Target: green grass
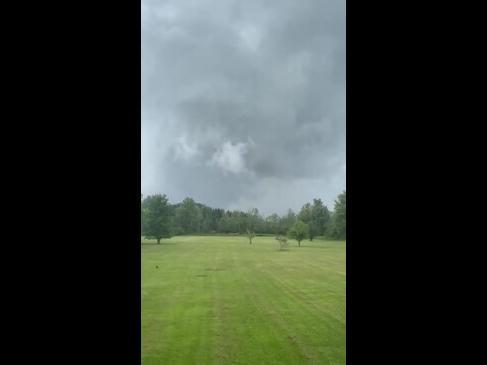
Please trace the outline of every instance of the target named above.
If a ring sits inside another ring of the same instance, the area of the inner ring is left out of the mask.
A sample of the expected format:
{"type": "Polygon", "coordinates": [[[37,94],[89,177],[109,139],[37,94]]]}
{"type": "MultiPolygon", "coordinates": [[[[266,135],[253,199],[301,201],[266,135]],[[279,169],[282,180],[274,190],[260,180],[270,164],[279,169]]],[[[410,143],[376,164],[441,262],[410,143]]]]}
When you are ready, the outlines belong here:
{"type": "Polygon", "coordinates": [[[270,237],[255,237],[251,246],[245,237],[182,236],[163,241],[158,245],[153,241],[142,241],[142,365],[165,364],[246,364],[250,365],[291,364],[345,364],[345,243],[337,241],[303,241],[300,249],[294,240],[286,251],[278,251],[278,242],[270,237]]]}

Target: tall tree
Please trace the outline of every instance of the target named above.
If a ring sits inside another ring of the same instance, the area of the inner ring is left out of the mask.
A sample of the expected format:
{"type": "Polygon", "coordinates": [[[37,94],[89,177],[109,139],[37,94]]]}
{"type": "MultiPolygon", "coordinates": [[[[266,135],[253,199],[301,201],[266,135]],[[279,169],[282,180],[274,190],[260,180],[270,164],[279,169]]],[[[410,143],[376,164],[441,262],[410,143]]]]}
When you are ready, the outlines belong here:
{"type": "Polygon", "coordinates": [[[186,234],[199,233],[203,216],[202,215],[201,209],[195,202],[192,198],[185,198],[180,205],[176,208],[175,213],[175,223],[178,227],[180,232],[186,234]]]}
{"type": "Polygon", "coordinates": [[[271,233],[277,236],[279,232],[280,217],[275,213],[266,218],[265,222],[266,228],[266,233],[271,233]]]}
{"type": "Polygon", "coordinates": [[[252,208],[247,212],[246,217],[246,230],[247,236],[249,239],[249,244],[252,244],[252,240],[255,236],[255,233],[258,222],[259,217],[259,213],[257,209],[256,208],[252,208]]]}
{"type": "Polygon", "coordinates": [[[143,199],[143,194],[141,194],[141,200],[140,204],[141,210],[141,235],[144,236],[146,235],[145,223],[144,210],[143,205],[144,197],[143,199]]]}
{"type": "Polygon", "coordinates": [[[307,224],[310,228],[308,239],[312,240],[316,234],[316,228],[312,223],[313,218],[312,213],[312,207],[310,203],[305,203],[307,204],[304,204],[300,211],[298,215],[298,219],[307,224]]]}
{"type": "Polygon", "coordinates": [[[310,203],[307,203],[303,205],[299,213],[298,214],[297,218],[305,223],[309,223],[311,221],[312,217],[312,207],[310,203]]]}
{"type": "Polygon", "coordinates": [[[298,216],[300,220],[309,225],[309,238],[311,242],[314,237],[325,234],[330,220],[330,214],[327,207],[323,203],[321,199],[313,199],[313,204],[307,203],[303,206],[298,216]]]}
{"type": "Polygon", "coordinates": [[[220,224],[221,220],[224,215],[225,211],[222,209],[213,209],[213,226],[212,226],[215,232],[221,232],[220,228],[220,224]]]}
{"type": "Polygon", "coordinates": [[[170,219],[170,207],[166,195],[156,194],[158,195],[148,196],[142,201],[141,207],[142,211],[141,213],[143,231],[144,235],[155,237],[159,245],[161,238],[171,238],[170,219]]]}
{"type": "Polygon", "coordinates": [[[320,199],[313,199],[313,204],[311,208],[310,236],[324,235],[326,232],[330,223],[330,213],[327,207],[323,203],[320,199]]]}
{"type": "Polygon", "coordinates": [[[289,230],[295,223],[297,219],[296,215],[290,208],[287,213],[284,217],[281,218],[280,223],[280,227],[279,234],[284,234],[289,231],[289,230]]]}
{"type": "Polygon", "coordinates": [[[346,190],[339,195],[335,201],[334,208],[332,223],[332,230],[331,234],[333,238],[340,239],[346,239],[346,190]]]}

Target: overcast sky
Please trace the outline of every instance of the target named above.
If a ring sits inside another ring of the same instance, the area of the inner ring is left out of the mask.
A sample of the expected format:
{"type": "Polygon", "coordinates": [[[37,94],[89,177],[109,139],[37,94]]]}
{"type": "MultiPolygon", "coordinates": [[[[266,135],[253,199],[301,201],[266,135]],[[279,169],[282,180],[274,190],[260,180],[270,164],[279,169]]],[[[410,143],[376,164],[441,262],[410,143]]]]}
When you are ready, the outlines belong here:
{"type": "Polygon", "coordinates": [[[331,210],[337,194],[345,189],[345,107],[345,0],[142,0],[142,194],[165,193],[173,204],[189,196],[212,207],[245,210],[254,206],[263,214],[285,213],[289,207],[298,212],[302,204],[320,197],[331,210]]]}

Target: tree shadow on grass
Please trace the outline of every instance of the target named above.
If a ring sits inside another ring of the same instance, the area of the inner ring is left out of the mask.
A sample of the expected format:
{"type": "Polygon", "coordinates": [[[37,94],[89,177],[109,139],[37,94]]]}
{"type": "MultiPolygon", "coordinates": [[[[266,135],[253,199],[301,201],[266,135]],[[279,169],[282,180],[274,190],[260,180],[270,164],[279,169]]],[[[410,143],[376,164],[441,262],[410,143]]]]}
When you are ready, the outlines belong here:
{"type": "Polygon", "coordinates": [[[330,245],[323,246],[313,245],[303,245],[302,243],[301,247],[312,248],[325,249],[329,249],[334,247],[330,245]]]}
{"type": "Polygon", "coordinates": [[[162,242],[159,244],[156,243],[158,242],[142,242],[141,245],[144,246],[158,246],[173,245],[177,245],[177,243],[175,242],[162,242]]]}

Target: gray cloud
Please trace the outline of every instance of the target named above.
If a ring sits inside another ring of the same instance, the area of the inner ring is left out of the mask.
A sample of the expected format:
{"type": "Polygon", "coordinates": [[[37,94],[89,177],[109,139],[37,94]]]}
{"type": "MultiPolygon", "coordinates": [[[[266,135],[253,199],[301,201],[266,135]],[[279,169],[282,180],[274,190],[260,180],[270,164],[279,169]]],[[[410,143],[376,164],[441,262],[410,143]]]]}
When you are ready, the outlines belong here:
{"type": "Polygon", "coordinates": [[[165,192],[173,203],[188,196],[214,207],[245,209],[253,205],[266,214],[273,212],[283,213],[288,208],[299,209],[301,205],[315,197],[321,198],[331,207],[336,194],[345,189],[345,1],[304,0],[300,1],[175,0],[168,1],[142,0],[142,194],[165,192]]]}

